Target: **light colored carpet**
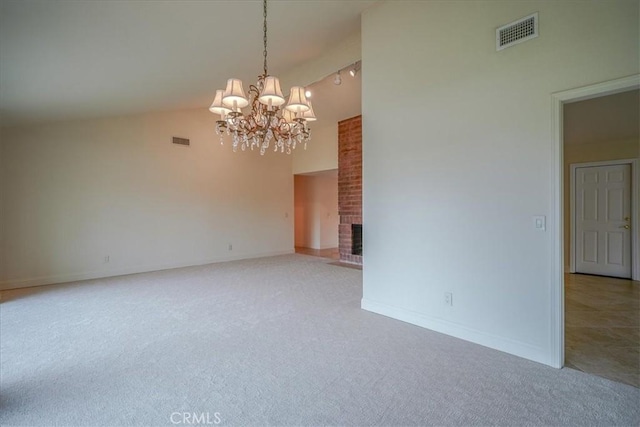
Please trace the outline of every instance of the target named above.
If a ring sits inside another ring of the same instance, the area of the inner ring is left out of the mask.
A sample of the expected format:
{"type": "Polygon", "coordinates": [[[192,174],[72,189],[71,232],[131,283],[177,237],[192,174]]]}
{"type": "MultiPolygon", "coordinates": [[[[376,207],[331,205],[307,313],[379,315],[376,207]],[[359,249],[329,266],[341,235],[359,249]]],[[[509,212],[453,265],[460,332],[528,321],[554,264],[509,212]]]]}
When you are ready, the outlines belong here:
{"type": "Polygon", "coordinates": [[[171,413],[209,414],[209,422],[222,421],[221,425],[578,425],[638,425],[640,421],[640,389],[569,369],[558,370],[361,310],[361,271],[326,264],[327,260],[300,254],[134,275],[4,293],[0,306],[1,362],[0,425],[72,425],[95,426],[146,425],[171,426],[171,413]]]}

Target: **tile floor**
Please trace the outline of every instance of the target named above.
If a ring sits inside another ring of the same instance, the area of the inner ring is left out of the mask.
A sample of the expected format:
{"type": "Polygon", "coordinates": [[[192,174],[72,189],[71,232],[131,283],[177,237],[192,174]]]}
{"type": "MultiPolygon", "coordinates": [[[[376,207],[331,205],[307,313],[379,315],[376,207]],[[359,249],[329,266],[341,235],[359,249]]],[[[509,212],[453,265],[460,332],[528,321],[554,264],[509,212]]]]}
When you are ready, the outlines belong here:
{"type": "Polygon", "coordinates": [[[355,269],[362,270],[362,265],[359,265],[342,262],[340,260],[339,252],[339,248],[333,248],[322,250],[300,247],[295,247],[295,252],[297,253],[316,256],[331,259],[335,261],[329,264],[333,265],[355,269]]]}
{"type": "Polygon", "coordinates": [[[338,260],[339,258],[339,249],[335,248],[323,249],[323,250],[301,247],[295,247],[295,252],[297,253],[316,256],[326,258],[338,260]]]}
{"type": "Polygon", "coordinates": [[[640,387],[640,282],[628,280],[605,277],[576,274],[565,274],[565,363],[568,367],[628,384],[640,387]]]}

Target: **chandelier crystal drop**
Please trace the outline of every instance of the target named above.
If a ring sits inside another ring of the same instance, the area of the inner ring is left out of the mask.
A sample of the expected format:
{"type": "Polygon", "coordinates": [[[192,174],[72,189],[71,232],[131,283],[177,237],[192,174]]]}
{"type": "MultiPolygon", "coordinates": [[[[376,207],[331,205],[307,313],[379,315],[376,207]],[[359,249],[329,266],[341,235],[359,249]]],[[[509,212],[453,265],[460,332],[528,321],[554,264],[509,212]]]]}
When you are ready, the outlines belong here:
{"type": "Polygon", "coordinates": [[[214,100],[209,110],[213,113],[220,115],[220,119],[216,122],[216,132],[220,137],[221,144],[224,144],[224,135],[231,135],[233,150],[258,149],[263,156],[274,140],[274,151],[290,154],[297,145],[304,144],[305,150],[311,136],[307,123],[316,120],[311,103],[305,95],[305,88],[298,86],[291,87],[288,103],[283,95],[278,77],[268,75],[267,60],[267,0],[263,0],[263,20],[264,64],[263,73],[258,78],[257,84],[249,86],[249,99],[245,94],[241,80],[233,78],[229,79],[224,90],[217,90],[214,100]],[[244,114],[242,109],[249,106],[251,110],[244,114]]]}

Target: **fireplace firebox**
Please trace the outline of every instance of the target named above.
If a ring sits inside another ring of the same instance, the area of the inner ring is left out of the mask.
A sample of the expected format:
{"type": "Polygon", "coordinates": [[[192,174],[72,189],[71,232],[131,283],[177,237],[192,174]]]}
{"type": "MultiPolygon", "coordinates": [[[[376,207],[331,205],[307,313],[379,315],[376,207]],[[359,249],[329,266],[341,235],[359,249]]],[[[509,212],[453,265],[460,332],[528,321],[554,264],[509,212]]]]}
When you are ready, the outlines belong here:
{"type": "Polygon", "coordinates": [[[362,255],[362,247],[363,249],[362,240],[362,224],[351,224],[352,238],[352,255],[362,255]]]}

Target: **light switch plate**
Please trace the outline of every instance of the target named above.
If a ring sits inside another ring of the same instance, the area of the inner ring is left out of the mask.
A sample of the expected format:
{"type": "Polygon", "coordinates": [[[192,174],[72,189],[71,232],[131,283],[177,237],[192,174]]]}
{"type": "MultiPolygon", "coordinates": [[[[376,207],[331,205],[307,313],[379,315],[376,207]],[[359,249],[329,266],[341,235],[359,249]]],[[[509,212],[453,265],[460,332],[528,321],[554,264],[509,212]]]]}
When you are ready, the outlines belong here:
{"type": "Polygon", "coordinates": [[[537,230],[542,231],[546,231],[546,216],[534,216],[533,218],[534,228],[537,230]]]}

